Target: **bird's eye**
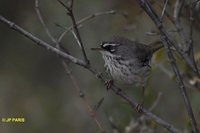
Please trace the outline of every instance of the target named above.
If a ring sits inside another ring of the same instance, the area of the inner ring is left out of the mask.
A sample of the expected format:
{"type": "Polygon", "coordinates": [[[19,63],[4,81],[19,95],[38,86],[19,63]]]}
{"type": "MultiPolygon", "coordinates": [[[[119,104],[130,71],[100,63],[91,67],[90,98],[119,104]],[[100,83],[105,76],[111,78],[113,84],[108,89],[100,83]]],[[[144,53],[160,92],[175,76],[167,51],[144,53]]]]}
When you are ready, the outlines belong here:
{"type": "Polygon", "coordinates": [[[106,50],[112,53],[113,52],[115,51],[115,47],[110,45],[109,45],[105,47],[106,50]]]}
{"type": "Polygon", "coordinates": [[[100,46],[107,51],[111,52],[111,53],[115,52],[116,48],[116,45],[114,44],[105,43],[100,46]]]}

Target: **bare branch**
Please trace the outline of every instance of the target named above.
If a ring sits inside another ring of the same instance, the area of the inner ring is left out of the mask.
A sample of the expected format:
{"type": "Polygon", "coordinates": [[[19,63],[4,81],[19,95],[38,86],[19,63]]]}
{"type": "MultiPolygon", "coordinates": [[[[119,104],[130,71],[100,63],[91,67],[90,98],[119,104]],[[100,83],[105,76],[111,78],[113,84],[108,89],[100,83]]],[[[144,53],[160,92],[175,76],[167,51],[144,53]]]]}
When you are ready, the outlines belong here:
{"type": "Polygon", "coordinates": [[[193,14],[194,16],[193,12],[194,4],[192,3],[190,3],[190,25],[189,38],[189,44],[190,48],[188,48],[190,52],[191,50],[189,49],[193,48],[193,23],[194,19],[193,14]]]}
{"type": "Polygon", "coordinates": [[[171,63],[171,65],[176,76],[177,82],[179,86],[181,94],[183,98],[186,109],[188,113],[189,118],[192,125],[193,131],[194,129],[194,133],[199,133],[199,132],[195,118],[193,112],[188,96],[186,90],[186,88],[182,80],[182,78],[180,72],[176,63],[176,61],[172,52],[170,48],[170,46],[175,46],[178,52],[179,49],[176,44],[177,44],[175,40],[171,38],[162,24],[159,18],[155,12],[152,8],[148,1],[144,0],[137,0],[137,1],[143,9],[149,16],[153,21],[159,30],[160,30],[161,34],[161,39],[165,48],[167,52],[168,57],[171,63]]]}
{"type": "Polygon", "coordinates": [[[62,6],[68,10],[71,10],[73,8],[71,6],[74,4],[70,4],[72,5],[69,7],[60,0],[57,0],[62,6]]]}
{"type": "MultiPolygon", "coordinates": [[[[174,24],[174,17],[172,16],[165,10],[164,15],[166,15],[169,20],[174,24]]],[[[163,10],[163,6],[158,2],[155,3],[158,4],[159,8],[162,10],[163,10]]]]}
{"type": "MultiPolygon", "coordinates": [[[[129,123],[128,126],[125,127],[125,133],[133,133],[136,128],[140,128],[140,131],[140,132],[144,132],[145,131],[141,131],[144,127],[145,126],[146,128],[144,129],[148,129],[151,130],[149,126],[148,128],[146,124],[146,120],[148,120],[148,118],[143,115],[140,115],[139,118],[136,119],[136,121],[133,117],[132,119],[129,123]],[[143,125],[144,123],[145,125],[143,125]]],[[[157,106],[159,102],[162,95],[162,94],[163,93],[159,92],[157,97],[151,106],[148,110],[151,111],[157,106]]]]}
{"type": "Polygon", "coordinates": [[[187,44],[185,33],[184,34],[183,28],[180,22],[181,13],[184,5],[184,1],[186,0],[176,0],[174,11],[174,23],[177,29],[179,34],[182,41],[182,45],[183,43],[185,47],[187,44]]]}
{"type": "MultiPolygon", "coordinates": [[[[141,111],[145,117],[150,118],[148,119],[153,120],[157,123],[158,123],[168,130],[173,133],[182,133],[182,132],[175,128],[174,127],[174,126],[170,124],[165,122],[165,121],[161,119],[157,116],[153,114],[149,111],[145,109],[141,109],[141,111]]],[[[112,86],[112,90],[118,95],[120,96],[124,99],[134,108],[136,108],[138,104],[135,100],[130,97],[125,93],[118,88],[114,86],[112,86]]]]}
{"type": "MultiPolygon", "coordinates": [[[[79,28],[83,26],[82,24],[87,22],[93,19],[94,18],[101,16],[107,15],[111,15],[109,14],[113,15],[117,13],[115,10],[112,10],[108,11],[95,13],[81,19],[82,20],[77,21],[76,26],[77,24],[77,28],[79,28]]],[[[65,35],[67,33],[73,29],[73,25],[68,28],[66,29],[65,30],[60,36],[59,35],[58,42],[61,42],[62,39],[65,35]]]]}
{"type": "Polygon", "coordinates": [[[77,91],[78,93],[79,91],[79,95],[83,101],[86,106],[88,110],[91,115],[91,116],[99,129],[102,133],[105,133],[106,132],[104,128],[103,128],[101,123],[99,121],[96,116],[96,111],[95,114],[93,109],[90,105],[88,101],[84,95],[81,88],[78,84],[75,78],[71,72],[68,65],[67,65],[65,61],[62,61],[63,64],[66,72],[67,72],[69,76],[72,81],[72,82],[75,87],[77,91]]]}
{"type": "Polygon", "coordinates": [[[71,31],[76,41],[81,48],[81,44],[75,32],[73,30],[71,31]]]}
{"type": "MultiPolygon", "coordinates": [[[[105,84],[105,83],[107,80],[103,75],[99,74],[95,69],[90,66],[89,66],[83,62],[83,61],[72,56],[63,52],[58,49],[51,46],[47,43],[34,36],[30,33],[26,31],[25,30],[14,23],[8,20],[2,16],[0,14],[0,21],[4,23],[12,29],[18,32],[24,36],[31,40],[40,46],[56,54],[57,54],[63,58],[69,60],[74,63],[83,67],[90,71],[92,73],[105,84]]],[[[145,115],[145,117],[149,118],[149,119],[154,121],[171,132],[174,133],[182,133],[181,131],[177,129],[172,125],[162,119],[149,111],[143,108],[141,108],[141,112],[145,115]]],[[[134,109],[137,107],[138,103],[134,99],[129,96],[124,92],[120,89],[114,85],[112,85],[111,88],[113,91],[114,92],[129,103],[133,108],[134,109]]]]}
{"type": "Polygon", "coordinates": [[[28,38],[34,42],[38,45],[54,53],[55,54],[56,54],[65,59],[69,60],[74,63],[84,67],[87,67],[87,64],[82,60],[72,56],[71,55],[64,52],[63,52],[47,43],[33,35],[29,32],[25,31],[25,30],[14,23],[8,20],[2,16],[0,14],[0,21],[6,24],[12,29],[18,32],[24,36],[28,38]]]}
{"type": "Polygon", "coordinates": [[[159,103],[163,93],[161,92],[159,92],[157,98],[156,99],[149,109],[149,111],[152,111],[158,104],[159,103]]]}
{"type": "Polygon", "coordinates": [[[181,12],[184,5],[185,0],[176,0],[174,12],[174,19],[177,20],[180,18],[181,12]]]}
{"type": "Polygon", "coordinates": [[[197,1],[195,2],[190,2],[190,17],[189,19],[190,23],[189,38],[187,42],[186,41],[185,45],[184,49],[185,47],[185,52],[188,56],[188,59],[190,59],[194,66],[196,70],[196,74],[198,77],[199,79],[200,77],[200,75],[199,70],[197,64],[195,60],[194,54],[193,43],[193,20],[194,22],[193,14],[194,16],[193,11],[193,9],[197,1]]]}
{"type": "MultiPolygon", "coordinates": [[[[94,114],[94,112],[88,101],[85,96],[85,95],[82,90],[80,86],[78,84],[75,78],[70,70],[70,69],[66,61],[64,60],[62,60],[62,64],[63,64],[65,70],[69,76],[72,81],[72,82],[75,87],[75,88],[79,94],[80,97],[83,101],[95,123],[99,129],[102,133],[105,133],[105,131],[101,124],[94,114]]],[[[35,6],[36,12],[40,21],[42,24],[47,34],[50,38],[55,44],[57,48],[61,50],[60,45],[51,34],[44,21],[42,16],[41,15],[38,4],[38,0],[35,0],[35,6]]]]}
{"type": "Polygon", "coordinates": [[[113,118],[110,116],[108,116],[108,119],[111,126],[113,130],[113,133],[120,133],[120,130],[114,122],[113,118]]]}
{"type": "Polygon", "coordinates": [[[98,109],[99,109],[102,104],[104,100],[104,98],[103,96],[93,108],[93,112],[96,113],[98,109]]]}
{"type": "Polygon", "coordinates": [[[165,0],[165,2],[161,15],[160,20],[162,21],[163,18],[166,10],[166,8],[168,4],[168,0],[165,0]]]}
{"type": "Polygon", "coordinates": [[[89,61],[86,54],[85,49],[83,45],[83,43],[78,29],[77,26],[75,18],[73,11],[73,0],[72,1],[70,6],[69,7],[64,4],[61,0],[57,0],[61,5],[67,9],[67,13],[70,18],[71,18],[73,26],[74,32],[75,32],[78,39],[79,44],[80,42],[80,47],[82,51],[83,56],[86,64],[89,64],[89,61]]]}
{"type": "Polygon", "coordinates": [[[164,64],[158,63],[154,63],[156,66],[157,67],[163,72],[170,78],[174,77],[174,73],[169,70],[164,66],[162,65],[164,64]]]}
{"type": "MultiPolygon", "coordinates": [[[[171,41],[173,46],[175,47],[177,51],[182,57],[186,63],[200,79],[200,74],[198,69],[197,66],[197,65],[194,59],[193,51],[193,47],[194,46],[190,45],[190,40],[189,42],[187,41],[183,32],[183,28],[180,23],[180,13],[182,9],[182,5],[183,7],[182,3],[181,6],[180,7],[179,1],[179,0],[178,1],[178,3],[176,7],[174,12],[175,12],[174,14],[175,18],[170,15],[166,10],[165,13],[165,14],[168,18],[175,26],[177,30],[178,34],[179,34],[183,44],[183,48],[178,45],[178,44],[172,37],[168,36],[168,39],[169,37],[171,41]]],[[[162,10],[162,7],[159,3],[159,6],[162,10]]],[[[183,2],[180,2],[181,3],[183,2]]]]}
{"type": "Polygon", "coordinates": [[[40,2],[37,0],[35,0],[35,10],[39,19],[45,30],[47,34],[54,43],[58,43],[56,41],[49,31],[46,25],[47,24],[45,24],[40,12],[38,3],[40,2]]]}
{"type": "Polygon", "coordinates": [[[195,118],[193,112],[188,96],[187,91],[186,93],[186,88],[184,82],[183,83],[182,78],[177,65],[176,62],[176,61],[171,50],[169,45],[168,42],[165,41],[167,40],[163,37],[164,38],[161,38],[164,44],[165,43],[166,43],[165,45],[166,51],[167,49],[168,58],[169,58],[174,72],[176,76],[177,81],[182,95],[184,100],[185,106],[189,116],[190,120],[192,124],[192,127],[195,133],[199,133],[199,132],[195,118]]]}
{"type": "Polygon", "coordinates": [[[70,0],[69,8],[70,6],[71,10],[73,8],[74,0],[70,0]]]}
{"type": "MultiPolygon", "coordinates": [[[[193,43],[191,39],[192,27],[190,27],[190,32],[189,36],[190,40],[188,41],[187,42],[186,36],[184,32],[183,28],[180,22],[180,18],[181,14],[184,4],[185,0],[176,0],[176,2],[174,12],[174,23],[178,31],[180,38],[181,39],[183,44],[183,48],[182,48],[183,53],[186,57],[185,56],[186,61],[187,61],[194,65],[193,66],[196,71],[197,76],[200,77],[200,74],[197,67],[196,63],[194,59],[193,48],[193,43]]],[[[192,26],[191,24],[193,23],[191,23],[190,26],[192,26]]]]}

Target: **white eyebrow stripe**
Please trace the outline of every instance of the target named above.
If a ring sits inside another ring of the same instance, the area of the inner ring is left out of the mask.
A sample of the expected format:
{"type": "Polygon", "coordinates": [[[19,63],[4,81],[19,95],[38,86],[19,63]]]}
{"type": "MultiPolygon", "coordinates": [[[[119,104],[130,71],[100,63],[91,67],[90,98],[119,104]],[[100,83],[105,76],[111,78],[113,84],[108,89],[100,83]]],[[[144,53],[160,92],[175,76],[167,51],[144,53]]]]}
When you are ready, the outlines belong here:
{"type": "Polygon", "coordinates": [[[115,46],[119,46],[121,44],[113,43],[106,43],[102,44],[103,47],[110,46],[108,45],[115,46]]]}

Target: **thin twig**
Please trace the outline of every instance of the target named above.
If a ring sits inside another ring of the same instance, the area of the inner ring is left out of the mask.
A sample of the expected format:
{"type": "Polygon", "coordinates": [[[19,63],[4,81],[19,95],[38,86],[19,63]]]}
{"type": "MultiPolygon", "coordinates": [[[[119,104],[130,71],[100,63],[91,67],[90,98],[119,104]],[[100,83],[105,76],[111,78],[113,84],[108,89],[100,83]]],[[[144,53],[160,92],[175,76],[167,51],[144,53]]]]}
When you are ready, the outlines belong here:
{"type": "Polygon", "coordinates": [[[163,72],[170,78],[174,77],[174,73],[169,70],[161,63],[154,63],[156,66],[157,67],[163,72]]]}
{"type": "Polygon", "coordinates": [[[121,133],[120,129],[118,127],[115,123],[112,117],[110,116],[108,116],[108,119],[111,126],[113,130],[113,133],[121,133]]]}
{"type": "MultiPolygon", "coordinates": [[[[3,24],[4,23],[12,29],[18,32],[24,36],[31,40],[40,46],[54,53],[55,54],[59,55],[59,56],[85,68],[93,74],[100,80],[105,84],[105,82],[108,80],[100,74],[95,69],[90,66],[89,66],[84,62],[81,60],[63,52],[60,50],[51,46],[47,43],[41,40],[25,30],[14,23],[10,21],[1,15],[0,16],[0,20],[3,24]]],[[[176,128],[171,124],[165,121],[159,117],[147,110],[143,108],[141,108],[141,110],[145,116],[151,120],[155,121],[155,122],[168,130],[173,133],[182,133],[182,131],[181,131],[176,128]]],[[[137,107],[138,103],[132,98],[122,91],[119,90],[122,90],[116,87],[117,86],[112,85],[111,88],[114,92],[129,103],[133,108],[134,109],[137,107]]]]}
{"type": "MultiPolygon", "coordinates": [[[[62,64],[63,64],[65,70],[69,76],[72,81],[72,82],[76,89],[79,94],[80,98],[82,99],[93,119],[95,123],[99,129],[102,133],[105,133],[105,131],[103,127],[102,126],[102,125],[96,117],[93,112],[94,112],[92,108],[86,98],[84,93],[83,92],[81,88],[78,84],[69,67],[65,60],[62,60],[62,64]]],[[[45,30],[47,34],[50,38],[55,44],[56,47],[61,50],[60,48],[60,44],[57,42],[50,32],[46,25],[40,12],[38,4],[38,0],[35,0],[35,8],[37,15],[45,30]]]]}
{"type": "MultiPolygon", "coordinates": [[[[174,24],[174,17],[172,16],[165,10],[164,15],[166,15],[169,20],[174,24]]],[[[162,11],[163,9],[162,3],[161,5],[159,2],[158,2],[155,3],[159,6],[159,7],[162,11]]]]}
{"type": "Polygon", "coordinates": [[[174,11],[174,23],[178,31],[180,37],[182,41],[182,44],[184,44],[184,48],[187,44],[187,42],[185,34],[183,30],[183,28],[180,22],[181,13],[184,5],[185,0],[176,0],[174,11]]]}
{"type": "Polygon", "coordinates": [[[35,10],[39,19],[45,30],[50,39],[55,43],[57,43],[53,36],[51,34],[46,25],[47,24],[45,24],[40,12],[39,7],[39,1],[37,0],[35,0],[35,10]]]}
{"type": "MultiPolygon", "coordinates": [[[[181,131],[175,128],[174,127],[174,126],[168,123],[167,123],[155,115],[153,114],[149,111],[145,109],[141,109],[141,111],[145,117],[146,117],[150,120],[154,120],[157,124],[158,123],[168,130],[173,133],[182,133],[181,131]]],[[[112,86],[112,90],[118,95],[122,97],[124,99],[134,108],[136,108],[138,104],[133,98],[129,97],[126,93],[122,91],[118,88],[116,86],[112,86]]]]}
{"type": "MultiPolygon", "coordinates": [[[[147,120],[149,119],[144,116],[145,115],[140,115],[139,118],[136,119],[136,120],[132,118],[133,119],[129,122],[128,126],[125,127],[125,133],[130,133],[134,132],[134,129],[138,127],[139,127],[143,126],[140,124],[146,120],[147,120]]],[[[151,106],[148,110],[151,111],[154,109],[155,109],[155,108],[158,104],[162,95],[162,92],[159,92],[157,97],[151,106]]]]}
{"type": "Polygon", "coordinates": [[[193,43],[193,23],[194,19],[193,16],[194,15],[193,12],[194,5],[197,3],[192,3],[191,1],[190,6],[190,15],[189,22],[190,20],[190,25],[189,29],[190,27],[189,34],[189,40],[187,42],[186,47],[185,45],[186,51],[187,52],[189,57],[192,61],[194,63],[194,67],[195,67],[197,71],[196,76],[197,74],[198,78],[200,78],[200,74],[198,70],[199,70],[195,60],[194,54],[193,43]]]}
{"type": "Polygon", "coordinates": [[[73,0],[71,2],[70,6],[65,5],[61,0],[57,0],[61,5],[67,9],[67,13],[70,18],[71,18],[73,26],[73,29],[78,39],[78,43],[80,44],[80,48],[81,48],[85,63],[88,64],[89,64],[89,61],[86,54],[85,49],[83,45],[83,44],[79,31],[77,27],[76,21],[73,11],[73,0]]]}
{"type": "Polygon", "coordinates": [[[163,94],[162,92],[159,92],[157,98],[156,99],[153,103],[149,109],[149,111],[150,111],[154,110],[156,106],[157,106],[160,101],[161,98],[163,94]]]}
{"type": "Polygon", "coordinates": [[[171,38],[162,24],[159,18],[155,12],[152,8],[148,1],[144,0],[136,0],[143,9],[149,16],[153,21],[159,30],[160,30],[161,34],[161,39],[165,48],[167,52],[168,57],[171,63],[172,68],[176,76],[177,82],[179,86],[181,94],[183,98],[186,109],[187,110],[190,121],[191,122],[194,133],[199,133],[199,129],[198,129],[197,125],[192,108],[186,91],[186,88],[182,80],[182,78],[179,70],[175,59],[170,47],[172,46],[176,46],[175,40],[171,38]]]}
{"type": "MultiPolygon", "coordinates": [[[[190,30],[189,30],[189,44],[190,44],[190,46],[193,46],[193,22],[194,22],[194,17],[193,17],[194,14],[193,13],[194,4],[192,2],[190,3],[190,17],[189,20],[190,20],[190,30]]],[[[190,48],[187,48],[190,49],[190,48]]],[[[192,47],[191,47],[192,48],[192,47]]],[[[189,50],[190,51],[190,50],[189,50]]]]}
{"type": "Polygon", "coordinates": [[[168,0],[165,0],[165,2],[161,15],[160,19],[162,22],[166,9],[166,8],[168,4],[168,0]]]}
{"type": "MultiPolygon", "coordinates": [[[[62,2],[61,0],[57,0],[62,6],[68,10],[71,10],[73,7],[72,8],[73,4],[70,4],[70,7],[62,2]]],[[[72,0],[71,3],[73,2],[72,0]]]]}
{"type": "Polygon", "coordinates": [[[168,58],[170,59],[171,65],[176,76],[177,81],[182,95],[183,97],[183,98],[187,112],[190,119],[190,121],[192,125],[192,127],[194,131],[194,133],[199,133],[199,132],[196,121],[194,115],[190,102],[188,96],[185,85],[182,79],[182,77],[179,71],[178,67],[176,63],[176,61],[171,50],[168,42],[166,42],[166,38],[164,36],[163,38],[161,37],[162,40],[165,45],[165,47],[167,51],[168,58]]]}
{"type": "Polygon", "coordinates": [[[178,20],[180,18],[182,9],[183,9],[184,4],[185,0],[176,0],[174,12],[174,19],[178,20]]]}
{"type": "MultiPolygon", "coordinates": [[[[90,15],[83,18],[78,21],[77,20],[76,26],[77,24],[77,28],[81,28],[83,25],[82,24],[87,22],[93,19],[94,18],[101,16],[107,15],[111,15],[109,14],[113,15],[117,13],[115,10],[109,10],[111,11],[107,11],[95,13],[90,15]]],[[[61,42],[62,39],[65,35],[67,33],[73,29],[73,25],[68,28],[66,29],[65,30],[60,36],[59,35],[58,42],[61,42]]]]}
{"type": "Polygon", "coordinates": [[[72,32],[71,30],[72,34],[74,37],[79,46],[81,46],[81,44],[75,32],[72,30],[72,32]]]}
{"type": "Polygon", "coordinates": [[[59,55],[60,57],[65,59],[68,60],[72,61],[74,63],[84,67],[87,67],[86,63],[82,60],[77,58],[58,49],[54,47],[40,39],[35,36],[29,32],[28,32],[19,26],[12,22],[8,20],[4,17],[0,15],[0,19],[2,23],[3,22],[8,25],[9,25],[10,28],[18,32],[24,36],[28,38],[34,42],[38,45],[48,50],[49,51],[53,52],[55,54],[59,55]]]}
{"type": "Polygon", "coordinates": [[[64,62],[66,61],[62,61],[63,64],[66,72],[69,74],[70,79],[71,79],[73,84],[75,87],[77,91],[78,93],[79,91],[79,95],[83,101],[86,106],[88,110],[91,115],[91,116],[99,129],[102,133],[106,133],[105,129],[102,127],[102,125],[98,119],[97,120],[96,114],[93,109],[90,105],[88,101],[84,95],[81,88],[78,84],[76,79],[75,78],[72,74],[69,68],[69,66],[64,62]]]}
{"type": "Polygon", "coordinates": [[[71,8],[73,8],[74,0],[70,0],[69,8],[73,9],[71,8]]]}
{"type": "MultiPolygon", "coordinates": [[[[193,49],[193,42],[190,41],[192,40],[187,41],[186,36],[184,32],[183,28],[180,22],[181,13],[184,5],[185,0],[176,0],[174,12],[174,23],[178,31],[178,32],[183,44],[183,52],[187,57],[186,59],[191,62],[192,65],[193,63],[194,68],[196,71],[197,76],[200,77],[200,74],[198,70],[197,65],[194,58],[193,49]]],[[[189,37],[191,37],[191,34],[189,34],[189,37]]]]}
{"type": "MultiPolygon", "coordinates": [[[[187,65],[191,68],[200,79],[200,74],[198,69],[197,66],[196,62],[194,58],[193,51],[193,46],[189,44],[191,43],[187,41],[186,40],[185,38],[184,41],[181,42],[184,43],[183,48],[178,45],[176,44],[178,44],[175,40],[171,38],[172,44],[176,49],[178,53],[182,56],[187,65]]],[[[183,40],[183,36],[185,36],[183,32],[183,26],[182,28],[179,21],[180,17],[179,19],[181,13],[180,13],[182,9],[182,6],[184,5],[176,4],[177,6],[175,7],[174,16],[173,18],[166,10],[165,13],[165,14],[168,18],[175,26],[177,30],[176,30],[181,37],[179,37],[183,40]]],[[[162,6],[159,4],[158,4],[161,9],[162,9],[162,6]]],[[[180,2],[182,3],[182,1],[180,2]]],[[[176,2],[177,3],[177,0],[176,2]]],[[[178,2],[179,3],[179,0],[178,2]]]]}

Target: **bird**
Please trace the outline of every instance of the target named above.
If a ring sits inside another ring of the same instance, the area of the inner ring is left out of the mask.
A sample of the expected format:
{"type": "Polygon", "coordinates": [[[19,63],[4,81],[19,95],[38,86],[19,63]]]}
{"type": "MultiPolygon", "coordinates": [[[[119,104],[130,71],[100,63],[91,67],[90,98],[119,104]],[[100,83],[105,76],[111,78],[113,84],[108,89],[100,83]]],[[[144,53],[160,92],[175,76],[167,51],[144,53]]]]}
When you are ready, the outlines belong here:
{"type": "Polygon", "coordinates": [[[119,36],[113,36],[111,39],[104,41],[100,44],[100,47],[95,48],[91,48],[91,50],[100,51],[100,54],[101,53],[105,63],[105,67],[107,72],[112,78],[111,80],[107,81],[107,89],[110,89],[113,84],[113,80],[116,80],[121,81],[126,84],[133,84],[136,86],[141,86],[142,88],[142,99],[140,103],[136,106],[136,111],[140,113],[142,113],[142,108],[144,103],[144,99],[145,87],[149,76],[151,71],[151,60],[154,53],[163,47],[163,46],[160,41],[157,41],[148,45],[134,41],[131,40],[127,38],[119,36]]]}
{"type": "Polygon", "coordinates": [[[100,47],[95,48],[91,48],[91,50],[100,51],[105,62],[105,67],[107,72],[111,77],[113,80],[122,81],[122,83],[129,84],[133,84],[136,86],[142,86],[142,87],[146,86],[147,81],[151,71],[151,60],[154,53],[163,47],[163,45],[158,41],[149,45],[148,45],[134,41],[131,40],[125,37],[118,36],[114,36],[109,39],[110,40],[103,41],[100,45],[100,47]]]}

